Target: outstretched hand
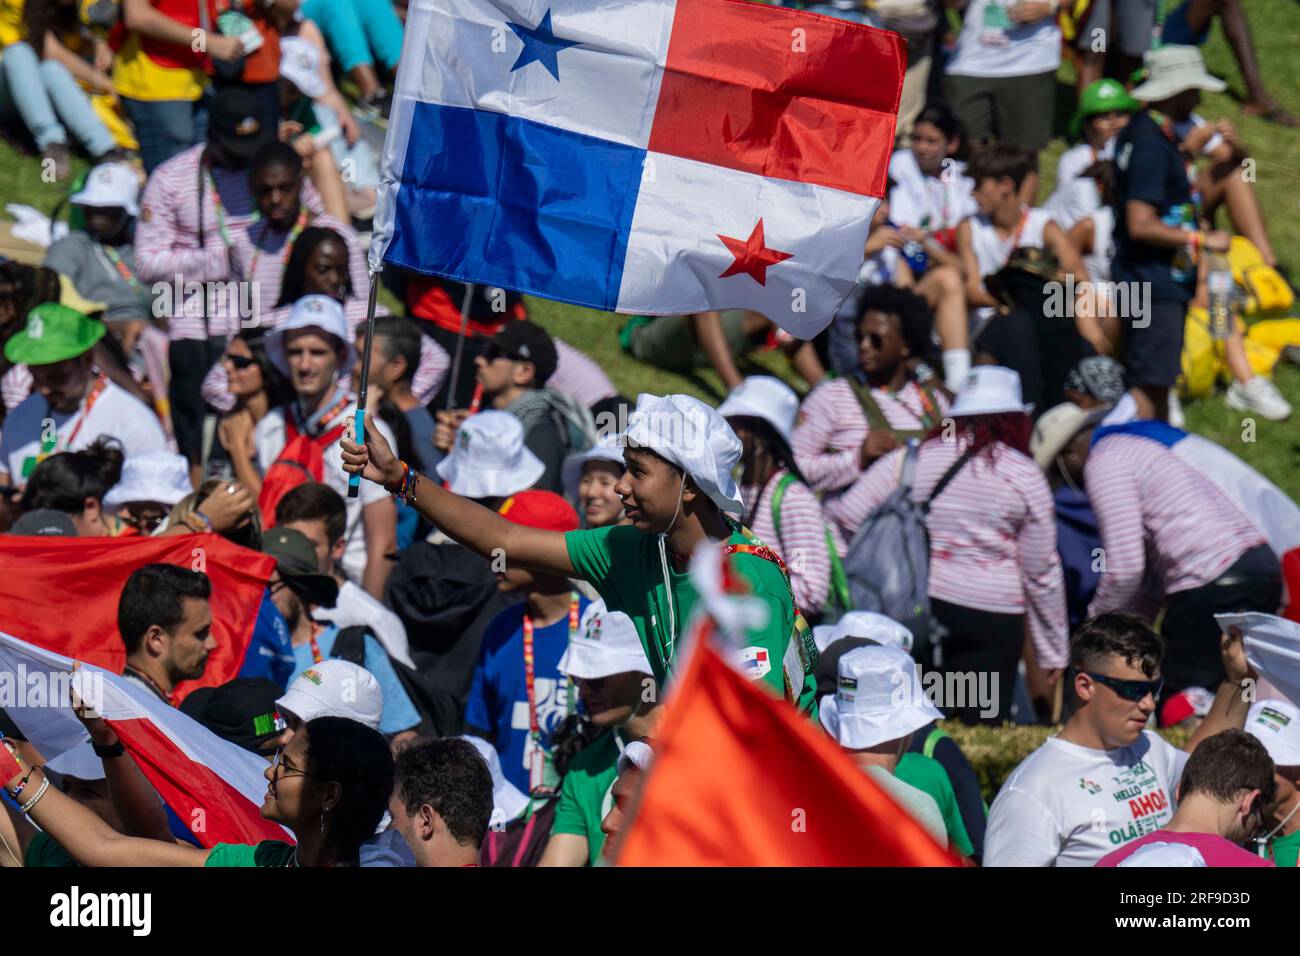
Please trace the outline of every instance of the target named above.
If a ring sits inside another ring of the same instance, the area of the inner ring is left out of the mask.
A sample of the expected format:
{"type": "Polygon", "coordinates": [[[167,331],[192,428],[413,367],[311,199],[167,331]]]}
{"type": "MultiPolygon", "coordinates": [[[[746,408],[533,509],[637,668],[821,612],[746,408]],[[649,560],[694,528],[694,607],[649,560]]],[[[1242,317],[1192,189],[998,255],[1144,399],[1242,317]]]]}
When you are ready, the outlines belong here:
{"type": "Polygon", "coordinates": [[[389,489],[396,488],[403,476],[402,465],[384,437],[375,427],[371,413],[367,412],[365,416],[364,436],[365,440],[364,446],[356,444],[353,422],[349,421],[341,440],[343,468],[349,474],[360,473],[362,477],[389,489]]]}

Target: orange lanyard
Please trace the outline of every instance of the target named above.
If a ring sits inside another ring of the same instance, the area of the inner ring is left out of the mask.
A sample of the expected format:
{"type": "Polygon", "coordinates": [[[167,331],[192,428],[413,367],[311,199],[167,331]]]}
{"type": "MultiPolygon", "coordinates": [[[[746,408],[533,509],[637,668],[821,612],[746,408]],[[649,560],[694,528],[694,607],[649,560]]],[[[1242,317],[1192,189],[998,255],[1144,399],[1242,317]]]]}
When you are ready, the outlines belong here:
{"type": "MultiPolygon", "coordinates": [[[[536,704],[535,678],[534,623],[526,612],[523,617],[523,650],[526,690],[529,715],[529,730],[533,739],[539,741],[541,736],[536,704]]],[[[579,596],[577,591],[572,591],[568,619],[568,641],[572,641],[577,633],[579,618],[579,596]]],[[[566,709],[570,714],[575,710],[572,695],[568,692],[569,682],[567,676],[562,675],[558,687],[565,689],[566,709]]]]}
{"type": "Polygon", "coordinates": [[[108,381],[106,374],[100,373],[85,400],[84,406],[74,427],[67,437],[65,441],[56,437],[51,441],[43,441],[42,446],[42,455],[46,456],[62,448],[70,447],[75,440],[99,397],[107,387],[108,381]]]}
{"type": "Polygon", "coordinates": [[[310,646],[313,662],[316,664],[322,663],[324,659],[319,646],[317,635],[320,631],[324,630],[323,626],[314,621],[311,621],[312,629],[310,639],[310,646]]]}
{"type": "Polygon", "coordinates": [[[328,424],[335,416],[352,403],[352,397],[345,392],[336,404],[320,416],[315,416],[315,426],[310,425],[311,418],[302,416],[300,407],[295,406],[296,417],[302,422],[302,430],[310,435],[318,435],[324,432],[328,424]]]}

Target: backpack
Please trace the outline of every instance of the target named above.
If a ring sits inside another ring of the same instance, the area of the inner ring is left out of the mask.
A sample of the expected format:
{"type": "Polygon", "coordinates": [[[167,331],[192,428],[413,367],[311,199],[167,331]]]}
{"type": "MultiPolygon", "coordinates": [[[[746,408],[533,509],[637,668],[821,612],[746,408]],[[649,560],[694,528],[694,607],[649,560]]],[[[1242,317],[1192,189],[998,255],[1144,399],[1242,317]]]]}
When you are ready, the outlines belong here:
{"type": "MultiPolygon", "coordinates": [[[[388,655],[390,665],[421,719],[416,729],[419,736],[441,737],[459,733],[461,729],[459,710],[451,695],[432,686],[421,673],[388,655]]],[[[384,647],[368,626],[354,625],[339,630],[331,651],[331,658],[344,660],[365,668],[365,638],[368,634],[382,651],[384,647]]]]}
{"type": "MultiPolygon", "coordinates": [[[[823,521],[824,534],[830,565],[830,590],[825,604],[820,611],[824,621],[831,615],[838,616],[852,607],[848,582],[842,562],[835,547],[830,526],[823,521]]],[[[778,539],[781,534],[781,505],[786,489],[798,479],[792,474],[788,473],[782,476],[773,492],[771,506],[774,525],[778,539]]]]}
{"type": "Polygon", "coordinates": [[[267,469],[258,499],[264,530],[274,527],[276,506],[286,493],[305,483],[322,481],[324,472],[323,450],[341,438],[347,421],[316,437],[300,432],[294,423],[291,414],[285,414],[286,443],[275,460],[267,469]]]}
{"type": "Polygon", "coordinates": [[[939,480],[929,498],[922,502],[915,501],[911,494],[914,472],[920,445],[914,440],[909,442],[903,456],[898,488],[870,514],[849,545],[843,562],[853,608],[881,613],[907,626],[914,636],[914,655],[923,660],[941,642],[941,629],[933,618],[928,592],[930,544],[926,521],[930,506],[951,480],[973,455],[973,448],[968,448],[939,480]]]}

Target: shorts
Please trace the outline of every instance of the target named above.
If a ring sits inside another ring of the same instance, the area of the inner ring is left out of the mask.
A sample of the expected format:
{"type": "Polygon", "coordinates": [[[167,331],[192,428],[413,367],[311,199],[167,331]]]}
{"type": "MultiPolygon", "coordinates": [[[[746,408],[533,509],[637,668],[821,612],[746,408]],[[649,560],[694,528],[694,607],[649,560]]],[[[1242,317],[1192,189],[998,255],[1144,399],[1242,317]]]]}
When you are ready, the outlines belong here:
{"type": "Polygon", "coordinates": [[[1138,59],[1152,47],[1156,8],[1156,0],[1093,0],[1088,17],[1081,26],[1074,46],[1081,51],[1091,51],[1098,36],[1096,30],[1104,31],[1105,51],[1117,51],[1127,58],[1138,59]]]}
{"type": "Polygon", "coordinates": [[[1189,22],[1189,9],[1191,4],[1189,0],[1168,14],[1164,23],[1161,38],[1161,45],[1203,46],[1208,40],[1212,18],[1208,18],[1200,32],[1194,32],[1189,22]]]}
{"type": "MultiPolygon", "coordinates": [[[[680,370],[709,366],[707,358],[694,339],[685,316],[671,315],[655,317],[635,317],[629,324],[626,350],[637,360],[665,369],[680,370]]],[[[747,354],[753,346],[744,333],[745,310],[730,310],[721,312],[723,332],[733,357],[738,359],[747,354]]]]}
{"type": "Polygon", "coordinates": [[[1033,151],[1044,149],[1050,139],[1055,108],[1056,72],[1050,71],[1034,75],[1002,77],[981,77],[948,74],[944,79],[944,94],[953,111],[961,121],[968,141],[977,142],[992,140],[1007,141],[1033,151]]]}
{"type": "Polygon", "coordinates": [[[1125,365],[1128,381],[1135,387],[1173,388],[1181,373],[1181,362],[1187,302],[1181,299],[1155,299],[1149,304],[1150,314],[1144,318],[1135,317],[1134,324],[1125,329],[1125,365]]]}

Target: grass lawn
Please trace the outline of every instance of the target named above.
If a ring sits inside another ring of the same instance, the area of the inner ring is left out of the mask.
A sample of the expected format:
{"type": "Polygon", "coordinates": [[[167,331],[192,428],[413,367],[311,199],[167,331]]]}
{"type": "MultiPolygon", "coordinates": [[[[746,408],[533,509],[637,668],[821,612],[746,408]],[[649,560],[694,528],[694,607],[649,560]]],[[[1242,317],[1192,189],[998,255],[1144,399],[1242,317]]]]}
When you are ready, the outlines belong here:
{"type": "MultiPolygon", "coordinates": [[[[1243,88],[1240,75],[1218,25],[1204,51],[1210,69],[1230,83],[1226,93],[1206,96],[1200,111],[1207,119],[1230,118],[1257,160],[1257,188],[1279,256],[1300,274],[1300,133],[1245,116],[1240,109],[1243,88]]],[[[624,317],[533,298],[529,304],[533,318],[561,338],[582,349],[600,362],[623,393],[683,391],[715,402],[723,396],[720,383],[711,369],[685,376],[642,365],[621,352],[616,336],[624,317]]],[[[1239,415],[1226,408],[1220,396],[1187,405],[1188,426],[1230,448],[1286,490],[1293,498],[1300,497],[1300,429],[1292,422],[1272,423],[1259,420],[1252,436],[1239,415]]],[[[1290,53],[1300,46],[1300,7],[1288,0],[1245,0],[1256,47],[1270,91],[1288,109],[1300,116],[1300,78],[1291,72],[1290,53]]],[[[39,163],[0,142],[0,204],[20,201],[49,213],[66,194],[66,185],[41,181],[39,163]]],[[[1290,401],[1300,410],[1300,367],[1281,366],[1275,380],[1290,401]]],[[[765,353],[755,357],[748,370],[778,373],[802,389],[802,384],[792,379],[783,356],[765,353]]],[[[1057,138],[1042,158],[1042,199],[1051,191],[1056,159],[1066,144],[1057,138]]],[[[1062,66],[1062,83],[1072,83],[1072,69],[1062,66]]],[[[1219,225],[1226,227],[1226,213],[1219,225]]]]}

